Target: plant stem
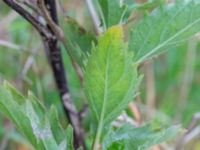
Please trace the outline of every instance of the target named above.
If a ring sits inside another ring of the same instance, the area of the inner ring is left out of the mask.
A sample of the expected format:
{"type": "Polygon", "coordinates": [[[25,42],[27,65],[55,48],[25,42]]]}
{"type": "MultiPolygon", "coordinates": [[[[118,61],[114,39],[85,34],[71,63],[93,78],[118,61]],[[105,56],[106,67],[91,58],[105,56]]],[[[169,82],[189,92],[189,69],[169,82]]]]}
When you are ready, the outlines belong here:
{"type": "Polygon", "coordinates": [[[98,125],[97,131],[94,142],[92,148],[93,146],[92,150],[98,150],[99,148],[100,141],[101,135],[103,129],[104,121],[105,112],[107,99],[108,99],[108,77],[109,63],[109,59],[107,59],[106,62],[106,68],[105,81],[104,94],[103,103],[102,105],[100,117],[98,125]]]}
{"type": "MultiPolygon", "coordinates": [[[[23,17],[30,23],[31,23],[40,34],[42,38],[49,62],[51,66],[58,89],[62,102],[65,113],[69,122],[72,126],[74,130],[74,145],[75,149],[76,149],[81,146],[82,146],[84,150],[86,150],[86,147],[84,141],[84,136],[83,129],[81,125],[79,115],[73,103],[72,102],[69,92],[68,84],[66,78],[61,52],[60,46],[58,43],[58,39],[54,32],[51,28],[47,20],[47,26],[44,25],[38,21],[38,19],[31,14],[15,1],[13,0],[3,0],[6,4],[17,12],[23,17]]],[[[45,0],[44,2],[48,9],[47,9],[53,22],[58,25],[58,20],[57,16],[56,5],[55,0],[45,0]]]]}
{"type": "MultiPolygon", "coordinates": [[[[77,110],[76,109],[71,100],[71,98],[69,92],[67,80],[66,81],[65,74],[64,66],[63,64],[61,54],[61,50],[57,39],[56,39],[53,41],[48,43],[49,46],[51,46],[51,43],[54,43],[50,49],[49,52],[50,52],[51,64],[53,70],[57,85],[59,89],[61,98],[63,103],[64,108],[67,110],[66,113],[67,116],[69,121],[72,125],[74,129],[74,144],[76,150],[79,146],[83,146],[85,150],[86,148],[86,147],[84,143],[83,129],[82,129],[78,114],[77,110]]],[[[45,0],[44,2],[52,20],[55,24],[58,24],[58,20],[57,15],[55,0],[45,0]]],[[[51,32],[55,34],[55,33],[52,29],[50,24],[48,24],[48,28],[51,32]]]]}
{"type": "MultiPolygon", "coordinates": [[[[102,119],[100,119],[99,124],[97,130],[97,134],[96,134],[92,148],[92,150],[98,150],[99,149],[99,145],[102,131],[103,127],[103,123],[102,119]]],[[[102,117],[101,116],[101,118],[102,118],[102,117]]]]}

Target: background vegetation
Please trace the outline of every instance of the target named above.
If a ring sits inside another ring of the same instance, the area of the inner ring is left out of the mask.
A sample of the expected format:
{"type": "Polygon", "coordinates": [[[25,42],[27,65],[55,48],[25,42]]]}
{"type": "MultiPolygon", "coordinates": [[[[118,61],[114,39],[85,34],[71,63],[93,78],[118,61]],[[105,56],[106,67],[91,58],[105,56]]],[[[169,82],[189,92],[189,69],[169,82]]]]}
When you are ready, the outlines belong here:
{"type": "MultiPolygon", "coordinates": [[[[169,51],[160,55],[149,61],[146,61],[139,66],[139,72],[144,75],[144,79],[138,89],[140,93],[136,98],[136,100],[129,105],[128,114],[134,121],[135,125],[140,125],[152,120],[167,124],[181,124],[184,131],[191,123],[195,115],[198,117],[198,113],[200,109],[200,77],[200,50],[200,35],[196,34],[178,47],[169,47],[169,51]]],[[[29,89],[49,108],[53,103],[58,111],[58,115],[62,125],[66,127],[67,123],[55,84],[51,69],[50,69],[43,46],[38,34],[28,22],[27,22],[15,12],[7,7],[1,0],[0,3],[0,82],[4,79],[8,81],[25,95],[29,89]]],[[[21,150],[28,150],[27,142],[15,129],[13,125],[4,115],[0,114],[0,149],[5,149],[10,150],[14,149],[21,150]]],[[[91,33],[95,33],[89,12],[85,1],[81,0],[61,0],[62,5],[58,5],[60,17],[62,17],[62,8],[66,14],[77,20],[85,28],[91,33]]],[[[63,47],[62,52],[68,81],[72,98],[79,110],[82,109],[85,98],[76,74],[70,62],[70,60],[66,52],[63,47]]],[[[200,129],[199,124],[195,128],[195,136],[184,143],[187,150],[200,150],[200,129]]],[[[178,143],[179,138],[176,138],[166,145],[157,146],[153,149],[169,149],[178,143]]],[[[90,115],[84,119],[85,128],[89,128],[90,115]]],[[[178,137],[182,137],[184,132],[181,133],[178,137]]],[[[133,17],[138,14],[133,14],[133,17]]],[[[87,142],[90,143],[89,139],[87,142]]]]}

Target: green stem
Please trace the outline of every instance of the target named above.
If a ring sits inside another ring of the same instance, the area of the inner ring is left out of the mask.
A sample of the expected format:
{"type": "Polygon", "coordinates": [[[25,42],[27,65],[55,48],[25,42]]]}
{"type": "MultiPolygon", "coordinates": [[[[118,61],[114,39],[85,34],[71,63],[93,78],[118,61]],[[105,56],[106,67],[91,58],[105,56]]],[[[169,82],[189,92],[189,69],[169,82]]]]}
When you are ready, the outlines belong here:
{"type": "Polygon", "coordinates": [[[106,106],[106,102],[108,98],[108,76],[109,64],[109,60],[107,56],[106,63],[106,67],[105,82],[104,96],[103,101],[102,108],[101,112],[98,126],[97,131],[94,142],[92,148],[92,150],[98,150],[99,148],[100,141],[102,130],[103,130],[104,120],[106,106]]]}
{"type": "MultiPolygon", "coordinates": [[[[103,127],[103,120],[102,122],[100,118],[100,122],[97,129],[97,133],[95,137],[94,144],[93,142],[92,150],[98,150],[100,142],[101,135],[103,127]]],[[[103,118],[103,117],[102,116],[102,118],[103,118]]]]}

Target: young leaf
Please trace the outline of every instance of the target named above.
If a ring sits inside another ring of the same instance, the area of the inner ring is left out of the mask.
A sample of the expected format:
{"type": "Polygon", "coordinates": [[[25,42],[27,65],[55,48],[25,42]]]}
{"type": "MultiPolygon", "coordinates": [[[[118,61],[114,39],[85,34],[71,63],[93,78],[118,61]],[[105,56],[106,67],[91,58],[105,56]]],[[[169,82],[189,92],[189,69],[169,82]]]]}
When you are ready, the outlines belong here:
{"type": "Polygon", "coordinates": [[[87,57],[90,52],[92,45],[92,43],[96,43],[96,38],[94,34],[88,32],[81,26],[72,18],[71,18],[68,17],[63,20],[62,21],[62,27],[65,35],[65,41],[68,46],[69,49],[70,47],[70,52],[72,52],[72,54],[75,59],[79,65],[79,66],[83,67],[84,62],[87,58],[87,57]]]}
{"type": "Polygon", "coordinates": [[[127,50],[127,45],[123,41],[123,32],[121,26],[116,26],[109,29],[104,35],[99,38],[98,46],[93,48],[90,56],[87,63],[84,76],[84,82],[85,92],[87,96],[90,108],[92,112],[91,116],[92,115],[98,125],[96,139],[97,145],[102,131],[105,126],[110,124],[127,106],[129,101],[133,100],[134,94],[134,90],[137,84],[138,80],[137,71],[137,67],[132,61],[132,55],[127,50]]]}
{"type": "MultiPolygon", "coordinates": [[[[40,150],[53,150],[57,149],[62,150],[66,150],[67,148],[67,137],[65,132],[60,125],[58,121],[57,114],[57,113],[54,107],[51,108],[48,112],[44,107],[32,93],[30,91],[27,98],[21,95],[10,85],[6,82],[1,86],[0,87],[0,111],[4,113],[16,126],[17,128],[25,137],[31,144],[35,149],[40,150]]],[[[72,134],[71,132],[67,134],[72,134]]],[[[74,149],[70,149],[68,150],[72,150],[74,149]]]]}
{"type": "Polygon", "coordinates": [[[192,0],[192,1],[175,4],[170,4],[164,7],[158,9],[154,11],[148,16],[147,16],[142,20],[131,30],[129,44],[129,49],[135,52],[134,54],[136,55],[134,59],[137,63],[139,63],[149,58],[159,54],[164,51],[170,49],[170,46],[175,46],[187,40],[191,36],[198,32],[200,29],[200,3],[192,0]]]}
{"type": "Polygon", "coordinates": [[[126,13],[128,9],[127,5],[122,1],[121,2],[118,0],[97,0],[97,4],[99,5],[99,9],[103,23],[106,29],[107,28],[108,28],[114,25],[118,25],[118,24],[122,23],[126,16],[126,13]]]}
{"type": "Polygon", "coordinates": [[[160,129],[162,128],[152,129],[154,128],[150,125],[148,125],[138,128],[134,128],[133,126],[127,125],[125,125],[115,131],[112,131],[105,137],[103,145],[103,150],[146,150],[152,146],[163,142],[172,138],[179,132],[180,127],[178,126],[172,126],[168,128],[160,129]]]}

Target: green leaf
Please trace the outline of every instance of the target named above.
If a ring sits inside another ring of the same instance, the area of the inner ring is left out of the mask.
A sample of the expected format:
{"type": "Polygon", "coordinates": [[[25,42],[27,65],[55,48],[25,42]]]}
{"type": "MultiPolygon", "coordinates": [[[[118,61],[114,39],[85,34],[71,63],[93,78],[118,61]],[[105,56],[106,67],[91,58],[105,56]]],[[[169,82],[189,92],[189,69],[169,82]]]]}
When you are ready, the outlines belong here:
{"type": "Polygon", "coordinates": [[[96,43],[96,38],[94,34],[88,32],[81,26],[72,18],[67,17],[66,19],[65,17],[63,21],[62,19],[62,28],[64,32],[65,36],[65,41],[66,45],[68,45],[69,50],[79,65],[79,66],[83,67],[84,62],[87,60],[87,57],[91,50],[92,44],[92,43],[96,43]]]}
{"type": "Polygon", "coordinates": [[[17,92],[14,92],[13,88],[7,83],[5,83],[4,86],[0,86],[0,111],[7,115],[9,119],[13,121],[13,122],[20,131],[23,131],[24,136],[26,137],[31,141],[32,145],[36,145],[36,139],[34,136],[33,132],[30,130],[31,124],[28,118],[24,112],[22,111],[25,111],[22,105],[22,102],[25,102],[25,98],[20,95],[16,96],[17,95],[17,92]],[[21,98],[19,104],[19,97],[21,98]],[[18,99],[16,100],[12,100],[16,98],[15,97],[18,99]],[[23,121],[20,120],[23,118],[23,121]]]}
{"type": "Polygon", "coordinates": [[[132,0],[97,0],[95,1],[97,4],[98,8],[102,21],[102,23],[105,29],[115,25],[119,25],[126,22],[133,11],[134,10],[146,10],[154,8],[162,3],[163,0],[154,0],[143,4],[139,4],[132,0]]]}
{"type": "Polygon", "coordinates": [[[99,37],[98,45],[92,49],[91,55],[86,66],[84,77],[84,84],[85,92],[87,96],[90,108],[92,112],[91,116],[92,115],[95,121],[96,125],[98,124],[97,135],[97,139],[98,141],[101,135],[101,132],[105,126],[109,125],[122,111],[122,110],[126,108],[130,100],[133,100],[135,94],[134,91],[138,83],[137,67],[132,61],[132,54],[128,52],[127,46],[123,41],[123,32],[121,26],[116,26],[111,28],[103,35],[99,37]]]}
{"type": "Polygon", "coordinates": [[[127,18],[126,13],[128,9],[127,5],[122,1],[121,2],[118,0],[97,0],[98,6],[99,4],[99,9],[103,23],[105,28],[108,28],[114,25],[116,25],[121,24],[124,20],[126,16],[127,18]]]}
{"type": "Polygon", "coordinates": [[[69,125],[66,131],[67,141],[68,139],[67,146],[67,150],[74,150],[73,145],[73,128],[69,125]]]}
{"type": "MultiPolygon", "coordinates": [[[[49,120],[50,124],[52,125],[51,127],[52,133],[54,137],[58,144],[59,143],[63,142],[63,139],[67,136],[64,134],[66,134],[65,132],[61,133],[59,132],[63,131],[64,131],[64,130],[59,123],[58,115],[56,110],[55,106],[51,106],[51,107],[48,113],[47,113],[49,120]]],[[[68,138],[67,140],[69,140],[68,138]]]]}
{"type": "Polygon", "coordinates": [[[140,63],[147,59],[159,54],[164,51],[169,50],[171,46],[176,46],[180,44],[196,33],[200,30],[200,3],[195,2],[191,1],[187,3],[185,2],[174,4],[170,4],[164,7],[158,9],[154,11],[148,16],[147,16],[142,20],[133,28],[131,30],[129,42],[129,49],[134,52],[135,56],[134,60],[138,63],[140,63]]]}
{"type": "Polygon", "coordinates": [[[137,3],[129,4],[129,11],[137,10],[148,11],[153,10],[151,9],[155,8],[159,6],[162,6],[164,2],[164,0],[151,0],[149,1],[148,1],[144,3],[138,3],[140,4],[137,3]]]}
{"type": "MultiPolygon", "coordinates": [[[[54,107],[51,107],[50,111],[46,110],[44,107],[34,95],[30,92],[29,91],[28,97],[25,97],[20,94],[10,85],[6,82],[1,86],[0,87],[0,111],[4,113],[16,126],[18,130],[19,130],[35,149],[40,150],[56,150],[54,149],[66,150],[67,148],[67,138],[66,134],[73,134],[70,132],[71,133],[66,133],[60,125],[57,117],[57,113],[54,107]]],[[[68,150],[72,150],[74,149],[70,149],[68,150]]]]}
{"type": "Polygon", "coordinates": [[[180,127],[178,126],[172,126],[168,128],[155,128],[155,129],[150,125],[142,126],[144,127],[134,128],[133,126],[127,125],[125,125],[115,131],[112,131],[105,137],[103,145],[103,150],[144,150],[148,149],[152,146],[163,142],[172,138],[179,132],[180,127]]]}

